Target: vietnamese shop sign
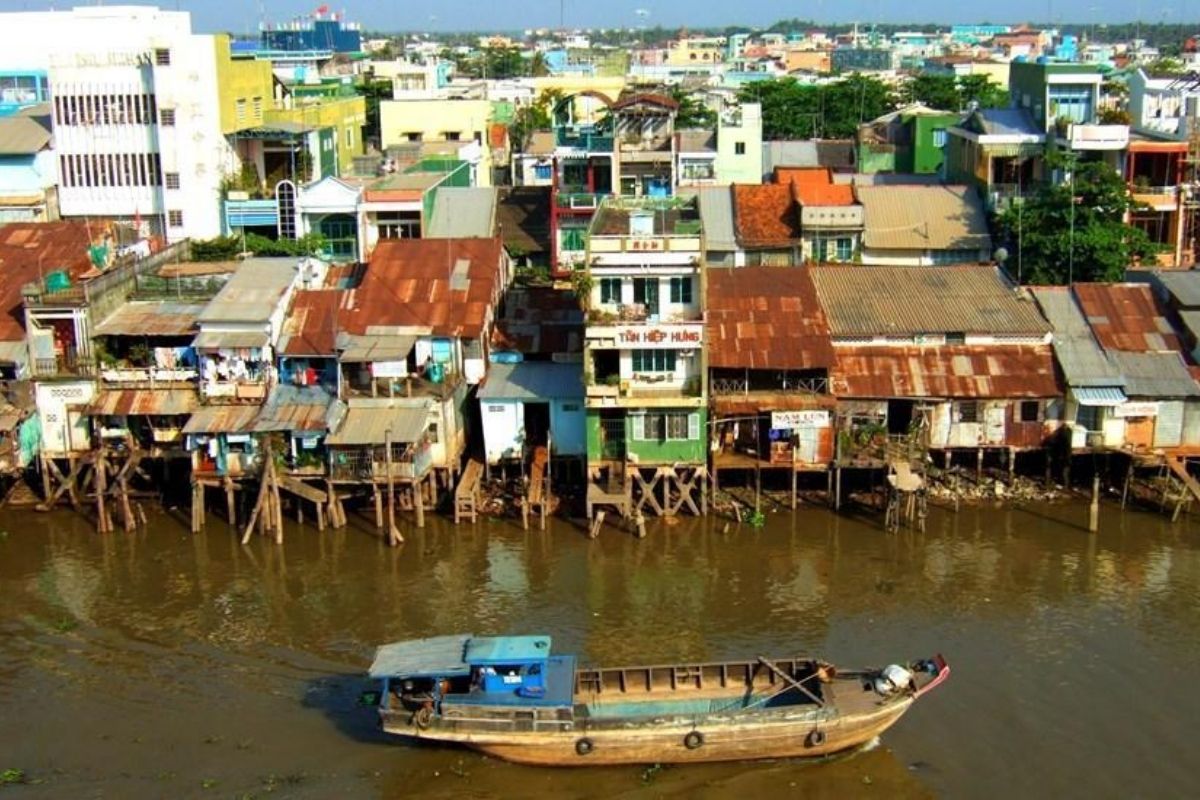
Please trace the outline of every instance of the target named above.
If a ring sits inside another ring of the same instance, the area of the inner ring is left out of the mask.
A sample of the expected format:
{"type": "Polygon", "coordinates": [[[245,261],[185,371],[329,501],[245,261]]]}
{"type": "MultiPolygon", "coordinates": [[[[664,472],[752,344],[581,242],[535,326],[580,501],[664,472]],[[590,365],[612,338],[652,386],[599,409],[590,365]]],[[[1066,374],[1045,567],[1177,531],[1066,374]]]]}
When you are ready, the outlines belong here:
{"type": "Polygon", "coordinates": [[[830,427],[830,412],[826,410],[807,410],[797,411],[771,412],[771,428],[779,430],[790,430],[800,428],[825,428],[830,427]]]}

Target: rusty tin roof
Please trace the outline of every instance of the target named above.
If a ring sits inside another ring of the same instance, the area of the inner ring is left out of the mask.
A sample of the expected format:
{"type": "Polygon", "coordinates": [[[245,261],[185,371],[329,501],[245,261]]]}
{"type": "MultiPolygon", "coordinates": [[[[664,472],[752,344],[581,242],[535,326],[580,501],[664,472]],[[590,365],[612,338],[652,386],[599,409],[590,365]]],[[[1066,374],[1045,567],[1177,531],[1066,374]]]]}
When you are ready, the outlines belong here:
{"type": "Polygon", "coordinates": [[[1182,347],[1179,337],[1157,302],[1148,284],[1114,284],[1082,283],[1074,285],[1074,292],[1085,317],[1101,346],[1107,349],[1140,352],[1180,351],[1182,347]]]}
{"type": "Polygon", "coordinates": [[[746,267],[732,269],[710,268],[707,275],[709,362],[713,368],[780,369],[829,369],[835,362],[825,313],[820,304],[808,267],[746,267]]]}
{"type": "Polygon", "coordinates": [[[972,346],[916,347],[865,346],[839,348],[831,378],[831,391],[840,398],[879,399],[902,398],[1048,398],[1062,395],[1051,345],[972,346]]]}

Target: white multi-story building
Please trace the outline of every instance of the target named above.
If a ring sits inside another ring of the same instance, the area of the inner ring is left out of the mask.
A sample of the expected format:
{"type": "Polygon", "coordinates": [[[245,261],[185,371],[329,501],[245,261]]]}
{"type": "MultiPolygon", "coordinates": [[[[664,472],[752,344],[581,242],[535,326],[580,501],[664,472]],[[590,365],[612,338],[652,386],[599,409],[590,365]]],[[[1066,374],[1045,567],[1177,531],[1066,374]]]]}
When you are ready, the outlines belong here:
{"type": "MultiPolygon", "coordinates": [[[[90,6],[61,11],[0,14],[0,27],[7,36],[0,67],[47,69],[49,76],[62,216],[116,218],[139,221],[145,234],[164,236],[169,241],[212,237],[221,234],[220,187],[223,176],[236,170],[236,159],[225,134],[229,127],[222,120],[228,93],[239,85],[230,65],[227,37],[193,34],[190,13],[140,6],[90,6]]],[[[268,85],[265,100],[258,91],[258,106],[271,102],[268,85]]]]}

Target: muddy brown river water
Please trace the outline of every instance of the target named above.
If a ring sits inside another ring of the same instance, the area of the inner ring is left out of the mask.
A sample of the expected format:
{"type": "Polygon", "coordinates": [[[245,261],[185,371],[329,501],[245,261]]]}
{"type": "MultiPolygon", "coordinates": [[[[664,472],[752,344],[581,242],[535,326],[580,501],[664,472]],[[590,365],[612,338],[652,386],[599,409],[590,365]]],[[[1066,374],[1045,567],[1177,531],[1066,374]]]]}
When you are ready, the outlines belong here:
{"type": "Polygon", "coordinates": [[[26,784],[0,787],[4,798],[353,797],[880,797],[1195,797],[1200,778],[1200,519],[1171,524],[1158,516],[1105,509],[1098,536],[1081,531],[1086,506],[932,512],[928,533],[886,535],[874,524],[817,510],[770,514],[764,530],[732,527],[719,518],[653,526],[642,542],[609,529],[595,542],[567,524],[530,534],[503,520],[456,528],[439,520],[394,551],[382,546],[360,519],[344,532],[290,529],[284,547],[260,540],[245,547],[218,521],[197,537],[169,515],[153,517],[148,531],[100,537],[72,514],[0,516],[0,770],[23,770],[26,784]],[[547,770],[508,765],[467,751],[405,745],[377,734],[371,712],[355,705],[373,647],[382,641],[464,631],[483,633],[546,632],[557,649],[607,664],[813,653],[846,665],[876,665],[943,652],[954,668],[950,680],[918,705],[872,749],[819,764],[785,761],[692,767],[547,770]]]}

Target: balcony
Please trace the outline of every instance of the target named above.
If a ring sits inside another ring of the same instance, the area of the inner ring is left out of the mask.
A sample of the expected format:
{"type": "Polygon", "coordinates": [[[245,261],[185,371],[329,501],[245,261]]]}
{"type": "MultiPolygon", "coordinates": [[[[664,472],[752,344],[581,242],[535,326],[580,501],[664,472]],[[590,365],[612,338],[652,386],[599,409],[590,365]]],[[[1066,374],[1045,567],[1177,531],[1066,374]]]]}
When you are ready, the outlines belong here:
{"type": "Polygon", "coordinates": [[[1016,184],[994,183],[987,188],[987,206],[990,211],[1000,212],[1021,201],[1032,193],[1031,188],[1016,184]]]}
{"type": "Polygon", "coordinates": [[[171,369],[151,367],[109,366],[100,369],[99,374],[102,381],[114,388],[127,388],[134,389],[175,388],[193,385],[198,377],[198,370],[190,368],[171,369]]]}
{"type": "Polygon", "coordinates": [[[581,128],[568,128],[558,128],[555,133],[555,139],[556,147],[591,152],[611,154],[614,149],[614,137],[610,134],[605,134],[581,128]]]}
{"type": "MultiPolygon", "coordinates": [[[[357,481],[386,480],[388,476],[386,451],[382,446],[372,448],[334,449],[331,459],[331,479],[341,481],[357,481]]],[[[392,478],[402,480],[418,480],[427,474],[433,463],[432,448],[428,442],[423,442],[415,446],[392,444],[392,478]]]]}
{"type": "Polygon", "coordinates": [[[93,359],[72,354],[64,354],[49,358],[37,358],[32,361],[32,378],[94,378],[98,373],[98,367],[93,359]]]}
{"type": "Polygon", "coordinates": [[[1157,211],[1171,211],[1177,208],[1179,191],[1177,186],[1155,186],[1139,185],[1135,183],[1130,186],[1130,190],[1136,202],[1143,204],[1157,211]]]}
{"type": "Polygon", "coordinates": [[[201,397],[203,402],[213,404],[227,403],[232,404],[246,404],[263,403],[269,391],[269,384],[265,377],[260,379],[215,380],[201,382],[201,397]]]}
{"type": "Polygon", "coordinates": [[[561,209],[584,211],[594,211],[607,194],[569,191],[571,192],[561,192],[556,194],[556,205],[561,209]]]}
{"type": "Polygon", "coordinates": [[[1127,149],[1129,142],[1129,125],[1082,124],[1074,123],[1065,126],[1065,132],[1060,127],[1059,136],[1072,150],[1095,151],[1115,151],[1127,149]]]}

